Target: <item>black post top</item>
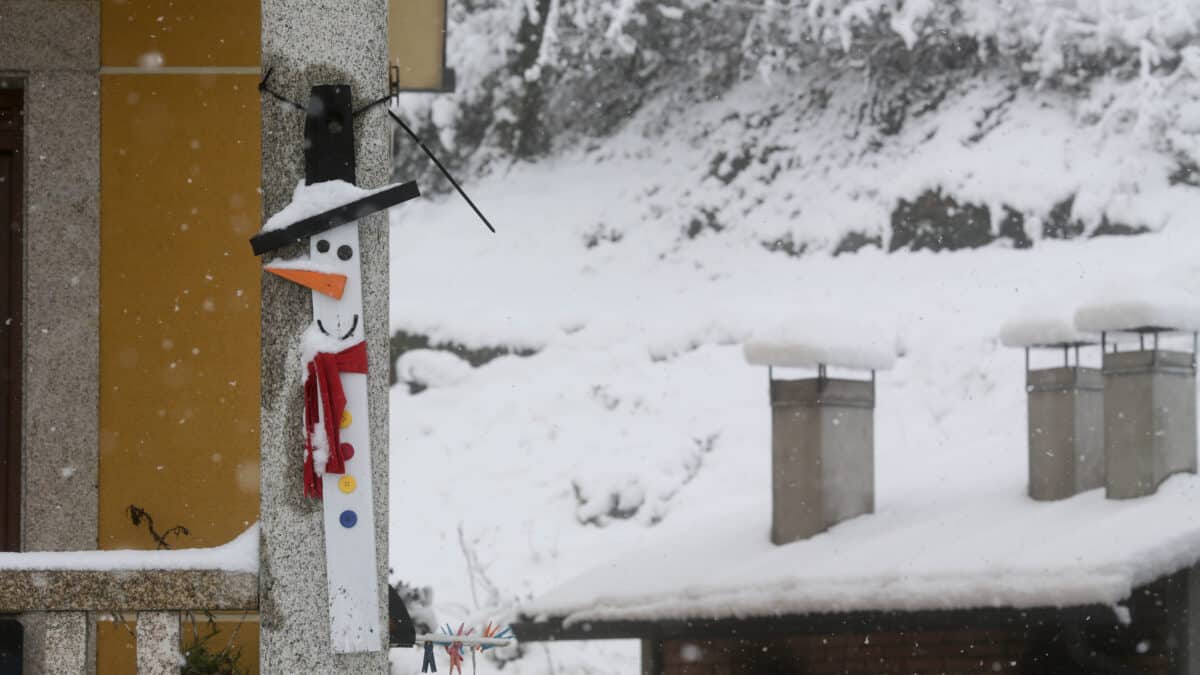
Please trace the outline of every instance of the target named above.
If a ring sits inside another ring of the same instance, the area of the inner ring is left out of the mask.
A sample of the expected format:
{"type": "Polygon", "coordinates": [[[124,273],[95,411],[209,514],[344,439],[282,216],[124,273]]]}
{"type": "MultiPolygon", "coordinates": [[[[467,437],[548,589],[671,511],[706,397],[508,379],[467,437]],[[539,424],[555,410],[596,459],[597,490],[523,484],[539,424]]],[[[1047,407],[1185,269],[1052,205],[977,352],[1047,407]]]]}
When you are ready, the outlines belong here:
{"type": "Polygon", "coordinates": [[[351,86],[346,84],[312,86],[306,113],[305,136],[305,172],[306,184],[335,180],[342,180],[356,185],[355,146],[353,128],[353,112],[351,86]]]}

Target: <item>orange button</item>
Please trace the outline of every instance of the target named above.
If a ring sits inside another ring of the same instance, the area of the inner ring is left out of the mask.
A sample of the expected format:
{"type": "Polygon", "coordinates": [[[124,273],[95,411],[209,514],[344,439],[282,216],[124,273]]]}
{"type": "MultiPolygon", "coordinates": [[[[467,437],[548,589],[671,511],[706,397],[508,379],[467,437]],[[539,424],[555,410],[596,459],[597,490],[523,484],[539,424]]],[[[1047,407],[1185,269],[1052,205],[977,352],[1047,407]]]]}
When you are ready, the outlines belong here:
{"type": "Polygon", "coordinates": [[[348,410],[344,410],[340,423],[340,428],[344,429],[349,427],[352,423],[353,419],[351,414],[348,410]]]}
{"type": "Polygon", "coordinates": [[[339,489],[344,493],[349,494],[355,491],[356,487],[356,479],[350,475],[345,475],[339,479],[338,484],[339,489]]]}

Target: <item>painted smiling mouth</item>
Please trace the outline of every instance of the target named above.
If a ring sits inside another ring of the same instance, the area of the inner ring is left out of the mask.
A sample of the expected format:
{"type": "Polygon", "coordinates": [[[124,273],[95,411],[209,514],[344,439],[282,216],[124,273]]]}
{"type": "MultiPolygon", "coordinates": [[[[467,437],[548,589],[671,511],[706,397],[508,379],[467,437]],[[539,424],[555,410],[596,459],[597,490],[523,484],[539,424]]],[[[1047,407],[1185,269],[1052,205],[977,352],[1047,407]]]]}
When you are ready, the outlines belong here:
{"type": "MultiPolygon", "coordinates": [[[[356,328],[360,317],[355,313],[350,329],[343,335],[339,337],[340,340],[344,340],[348,338],[352,335],[356,328]]],[[[319,329],[324,335],[330,336],[330,334],[324,327],[321,321],[319,318],[316,322],[319,329]]]]}

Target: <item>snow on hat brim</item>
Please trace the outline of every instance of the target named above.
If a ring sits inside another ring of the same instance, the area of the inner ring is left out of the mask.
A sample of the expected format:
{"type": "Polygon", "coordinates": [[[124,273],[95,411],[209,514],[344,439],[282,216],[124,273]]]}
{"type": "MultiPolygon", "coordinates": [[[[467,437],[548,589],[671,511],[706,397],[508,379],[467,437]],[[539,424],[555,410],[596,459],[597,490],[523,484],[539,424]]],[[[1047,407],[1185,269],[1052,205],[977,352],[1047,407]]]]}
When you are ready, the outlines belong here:
{"type": "Polygon", "coordinates": [[[250,241],[253,251],[256,256],[278,249],[312,236],[382,211],[419,196],[419,188],[415,182],[410,181],[369,195],[296,222],[283,228],[259,232],[250,241]]]}

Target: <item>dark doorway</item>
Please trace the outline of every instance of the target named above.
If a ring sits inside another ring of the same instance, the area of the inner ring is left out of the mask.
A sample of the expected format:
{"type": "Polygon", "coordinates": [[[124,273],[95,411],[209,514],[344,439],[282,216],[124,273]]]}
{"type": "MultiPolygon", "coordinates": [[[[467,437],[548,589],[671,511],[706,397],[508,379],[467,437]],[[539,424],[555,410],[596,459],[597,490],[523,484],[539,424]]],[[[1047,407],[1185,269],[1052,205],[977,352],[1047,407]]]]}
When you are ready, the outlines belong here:
{"type": "Polygon", "coordinates": [[[0,675],[21,675],[22,671],[23,626],[15,619],[0,619],[0,675]]]}
{"type": "Polygon", "coordinates": [[[21,492],[20,469],[21,439],[21,401],[23,272],[22,268],[23,170],[23,90],[0,88],[0,263],[3,267],[0,271],[0,550],[15,551],[20,548],[20,512],[21,492]]]}

